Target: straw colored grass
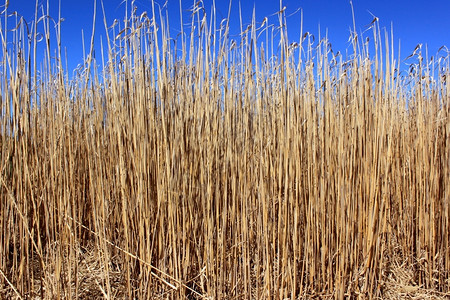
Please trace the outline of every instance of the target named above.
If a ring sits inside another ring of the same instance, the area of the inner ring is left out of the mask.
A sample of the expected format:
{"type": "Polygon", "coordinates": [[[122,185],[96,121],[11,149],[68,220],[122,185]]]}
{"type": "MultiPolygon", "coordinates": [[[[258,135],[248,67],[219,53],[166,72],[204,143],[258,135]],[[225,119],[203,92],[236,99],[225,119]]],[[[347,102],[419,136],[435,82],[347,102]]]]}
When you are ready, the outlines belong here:
{"type": "Polygon", "coordinates": [[[449,57],[444,55],[431,61],[418,49],[411,58],[415,68],[401,74],[401,61],[393,55],[391,37],[379,30],[375,19],[370,44],[352,31],[354,54],[346,56],[333,54],[326,39],[314,41],[311,35],[302,33],[295,44],[287,40],[284,10],[279,11],[279,25],[253,23],[239,36],[230,36],[228,21],[216,24],[213,10],[210,19],[195,5],[190,29],[174,40],[170,40],[168,24],[157,9],[147,15],[128,14],[126,31],[118,25],[108,31],[95,60],[92,41],[84,63],[72,79],[64,72],[63,45],[54,51],[46,44],[44,61],[37,63],[38,39],[36,32],[60,38],[59,25],[53,33],[51,19],[36,17],[29,27],[2,14],[2,37],[0,144],[0,297],[15,299],[287,299],[307,298],[342,299],[346,298],[443,299],[450,297],[450,187],[449,57]]]}

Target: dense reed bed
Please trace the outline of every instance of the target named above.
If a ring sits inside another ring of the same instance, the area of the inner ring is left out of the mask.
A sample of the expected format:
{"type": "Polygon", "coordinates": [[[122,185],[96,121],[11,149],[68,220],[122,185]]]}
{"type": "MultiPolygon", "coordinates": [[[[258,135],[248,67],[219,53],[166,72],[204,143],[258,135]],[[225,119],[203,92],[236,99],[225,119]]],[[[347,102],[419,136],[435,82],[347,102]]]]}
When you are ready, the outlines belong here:
{"type": "MultiPolygon", "coordinates": [[[[209,19],[197,5],[193,10],[191,29],[170,40],[168,23],[163,16],[129,13],[124,22],[109,30],[96,61],[93,55],[94,44],[88,45],[85,63],[71,79],[64,71],[63,44],[53,54],[48,41],[44,62],[36,63],[37,23],[26,26],[18,19],[8,28],[3,14],[1,82],[0,297],[20,299],[90,299],[99,298],[154,299],[217,299],[378,298],[445,298],[450,296],[450,210],[449,206],[450,186],[449,58],[442,56],[431,61],[417,48],[410,71],[401,73],[401,61],[393,55],[391,35],[379,30],[378,21],[374,21],[369,44],[353,31],[352,35],[354,54],[346,56],[333,53],[326,39],[316,40],[303,31],[297,43],[288,42],[284,11],[279,11],[277,26],[253,22],[239,37],[230,37],[228,20],[216,24],[214,10],[209,19]]],[[[36,17],[46,39],[52,34],[59,38],[59,25],[53,33],[51,19],[36,17]]]]}

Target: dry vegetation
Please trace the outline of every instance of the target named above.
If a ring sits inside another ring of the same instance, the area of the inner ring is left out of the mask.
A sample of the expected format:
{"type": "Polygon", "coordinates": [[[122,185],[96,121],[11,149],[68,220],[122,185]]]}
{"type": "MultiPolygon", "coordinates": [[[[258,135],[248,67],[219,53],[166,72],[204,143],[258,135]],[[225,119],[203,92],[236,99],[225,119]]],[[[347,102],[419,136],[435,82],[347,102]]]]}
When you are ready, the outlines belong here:
{"type": "MultiPolygon", "coordinates": [[[[48,41],[44,63],[36,64],[37,31],[34,21],[28,27],[17,17],[14,24],[2,17],[0,201],[0,298],[26,299],[163,298],[258,299],[341,298],[448,298],[450,294],[450,211],[449,204],[450,186],[449,57],[437,57],[431,62],[419,50],[414,53],[414,68],[401,75],[400,61],[394,58],[390,40],[374,21],[370,46],[352,33],[355,54],[347,57],[333,54],[326,39],[314,42],[307,32],[299,44],[287,42],[284,12],[280,12],[277,27],[253,22],[247,31],[232,40],[227,21],[217,24],[213,10],[210,20],[199,7],[194,7],[191,31],[185,32],[176,40],[169,39],[167,22],[157,16],[129,14],[125,31],[113,26],[104,44],[100,62],[87,54],[86,63],[71,80],[63,70],[62,46],[53,54],[48,41]]],[[[44,32],[44,43],[51,34],[59,35],[59,25],[52,34],[52,20],[35,16],[44,32]]]]}

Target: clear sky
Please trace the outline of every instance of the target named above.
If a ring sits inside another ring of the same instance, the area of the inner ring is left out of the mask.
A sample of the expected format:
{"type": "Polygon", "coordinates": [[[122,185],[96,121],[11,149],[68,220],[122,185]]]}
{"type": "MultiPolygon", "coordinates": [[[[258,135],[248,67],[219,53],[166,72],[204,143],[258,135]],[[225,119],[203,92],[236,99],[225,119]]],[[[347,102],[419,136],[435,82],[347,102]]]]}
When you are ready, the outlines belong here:
{"type": "MultiPolygon", "coordinates": [[[[367,25],[373,20],[372,14],[380,19],[380,27],[390,31],[393,23],[395,47],[398,51],[398,40],[401,40],[401,57],[405,58],[412,53],[418,43],[427,44],[430,56],[435,54],[442,45],[450,46],[450,0],[431,0],[425,1],[409,0],[353,0],[357,31],[361,32],[367,29],[367,25]]],[[[326,32],[335,52],[339,50],[343,53],[348,46],[348,38],[353,24],[350,0],[284,0],[282,5],[286,7],[286,14],[288,18],[288,26],[289,38],[292,42],[299,41],[300,27],[300,7],[303,12],[303,30],[313,33],[317,38],[320,29],[320,33],[323,37],[326,32]]],[[[94,0],[49,0],[50,6],[50,15],[57,20],[59,2],[61,2],[61,14],[64,19],[62,26],[62,45],[66,48],[69,59],[69,69],[73,69],[78,63],[82,62],[82,38],[81,31],[84,30],[86,46],[89,44],[92,25],[93,6],[94,0]]],[[[251,21],[252,13],[255,8],[257,22],[262,22],[265,16],[269,17],[269,23],[277,23],[276,13],[280,7],[279,1],[252,1],[240,0],[244,29],[251,21]]],[[[33,21],[34,15],[35,0],[9,0],[8,12],[16,11],[29,22],[33,21]]],[[[108,25],[112,24],[114,19],[123,20],[125,9],[125,1],[119,0],[104,0],[108,25]]],[[[166,6],[173,34],[175,37],[180,23],[179,10],[180,0],[168,0],[166,6]]],[[[232,29],[231,34],[239,33],[239,1],[233,0],[230,20],[232,29]]],[[[216,0],[218,24],[222,18],[227,18],[229,4],[229,0],[216,0]]],[[[100,3],[98,0],[96,43],[98,47],[100,35],[105,36],[100,3]]],[[[138,8],[139,13],[146,11],[151,12],[151,0],[136,0],[135,4],[138,8]]],[[[193,5],[194,1],[181,0],[185,24],[189,21],[189,10],[193,5]]],[[[202,0],[208,12],[213,0],[202,0]]],[[[39,0],[39,6],[46,5],[47,0],[39,0]]],[[[154,1],[164,6],[165,0],[154,1]]],[[[366,32],[365,36],[371,37],[372,32],[366,32]]]]}

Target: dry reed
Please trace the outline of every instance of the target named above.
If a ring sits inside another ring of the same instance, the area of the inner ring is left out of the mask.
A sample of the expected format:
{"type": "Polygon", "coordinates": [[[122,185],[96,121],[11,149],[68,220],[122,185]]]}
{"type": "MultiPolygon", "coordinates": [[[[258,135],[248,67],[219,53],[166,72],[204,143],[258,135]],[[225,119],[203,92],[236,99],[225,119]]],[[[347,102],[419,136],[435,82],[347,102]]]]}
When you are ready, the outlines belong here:
{"type": "Polygon", "coordinates": [[[137,299],[160,298],[262,299],[333,298],[448,298],[450,294],[450,211],[449,204],[450,186],[449,57],[444,57],[432,64],[416,50],[414,69],[402,75],[387,34],[385,38],[374,20],[371,48],[352,32],[354,56],[333,55],[325,38],[313,44],[311,35],[302,33],[302,42],[291,44],[287,39],[284,10],[279,12],[279,28],[254,22],[235,40],[231,39],[227,20],[216,27],[214,11],[210,22],[197,5],[193,10],[191,32],[182,32],[181,47],[170,40],[168,25],[155,9],[153,15],[127,15],[125,30],[114,26],[114,36],[108,36],[101,57],[101,68],[93,56],[93,41],[85,64],[71,80],[63,70],[62,45],[53,54],[47,41],[45,61],[39,66],[36,62],[37,24],[43,28],[45,38],[61,32],[50,33],[50,19],[36,17],[30,28],[17,18],[11,34],[4,13],[2,25],[0,180],[0,298],[70,299],[115,298],[137,299]],[[267,37],[264,46],[257,41],[259,35],[267,37]]]}

